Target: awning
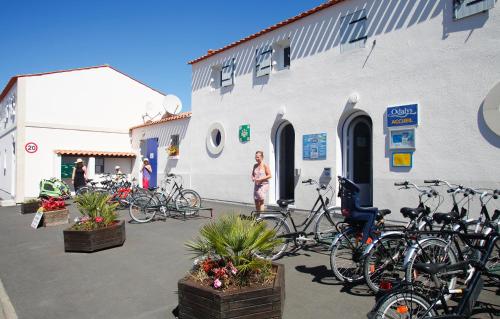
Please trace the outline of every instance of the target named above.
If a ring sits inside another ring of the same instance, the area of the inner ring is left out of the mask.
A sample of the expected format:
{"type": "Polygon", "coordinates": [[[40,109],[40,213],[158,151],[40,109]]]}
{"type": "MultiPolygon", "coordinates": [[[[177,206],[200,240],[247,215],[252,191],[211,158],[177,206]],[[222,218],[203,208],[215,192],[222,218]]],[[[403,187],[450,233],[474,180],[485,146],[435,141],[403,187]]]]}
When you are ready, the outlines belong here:
{"type": "Polygon", "coordinates": [[[91,157],[132,157],[130,158],[136,157],[136,154],[131,152],[112,152],[98,151],[76,150],[55,150],[54,152],[59,155],[70,155],[74,156],[91,157]]]}

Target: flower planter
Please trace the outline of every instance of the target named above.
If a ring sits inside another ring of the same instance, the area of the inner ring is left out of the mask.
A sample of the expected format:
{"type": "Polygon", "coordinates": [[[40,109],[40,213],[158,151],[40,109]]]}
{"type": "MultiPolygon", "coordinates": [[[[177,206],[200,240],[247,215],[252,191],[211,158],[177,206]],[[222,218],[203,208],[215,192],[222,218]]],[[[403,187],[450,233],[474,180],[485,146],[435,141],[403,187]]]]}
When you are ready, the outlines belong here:
{"type": "Polygon", "coordinates": [[[65,208],[60,210],[49,211],[43,212],[43,226],[47,227],[48,226],[54,226],[58,225],[67,224],[69,223],[69,210],[65,208]]]}
{"type": "Polygon", "coordinates": [[[65,251],[80,252],[92,252],[109,248],[123,245],[126,238],[125,229],[125,222],[121,220],[117,223],[108,227],[95,230],[86,231],[82,230],[75,230],[67,229],[63,231],[64,239],[65,251]]]}
{"type": "Polygon", "coordinates": [[[36,213],[38,209],[40,206],[40,202],[31,202],[29,203],[22,203],[21,206],[21,214],[27,214],[36,213]]]}
{"type": "Polygon", "coordinates": [[[277,273],[274,281],[270,286],[261,288],[245,288],[235,291],[219,291],[209,287],[202,286],[198,283],[186,278],[182,279],[178,282],[179,308],[179,318],[199,319],[246,318],[258,319],[269,318],[282,318],[285,295],[284,266],[280,264],[272,264],[277,273]]]}

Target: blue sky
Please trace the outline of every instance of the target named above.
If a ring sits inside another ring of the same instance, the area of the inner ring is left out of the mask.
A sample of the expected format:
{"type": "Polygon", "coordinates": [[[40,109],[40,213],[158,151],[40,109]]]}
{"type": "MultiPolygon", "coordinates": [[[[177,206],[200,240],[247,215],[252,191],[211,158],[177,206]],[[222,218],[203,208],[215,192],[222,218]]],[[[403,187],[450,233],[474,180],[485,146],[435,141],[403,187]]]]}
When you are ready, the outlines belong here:
{"type": "Polygon", "coordinates": [[[184,105],[183,110],[190,110],[191,67],[186,62],[206,53],[208,49],[218,48],[320,4],[326,0],[303,0],[203,1],[199,0],[189,1],[154,0],[133,1],[103,0],[75,0],[17,1],[0,0],[0,85],[2,90],[12,75],[43,72],[89,66],[108,64],[165,93],[179,95],[184,105]]]}

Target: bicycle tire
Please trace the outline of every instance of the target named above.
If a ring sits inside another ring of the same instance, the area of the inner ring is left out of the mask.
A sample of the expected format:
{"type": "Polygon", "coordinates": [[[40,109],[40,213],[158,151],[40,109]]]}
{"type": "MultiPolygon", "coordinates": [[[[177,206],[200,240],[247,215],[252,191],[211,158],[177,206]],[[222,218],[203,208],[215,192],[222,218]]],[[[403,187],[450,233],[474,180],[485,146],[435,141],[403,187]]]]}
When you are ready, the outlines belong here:
{"type": "Polygon", "coordinates": [[[394,235],[380,239],[370,250],[364,260],[364,279],[371,290],[375,293],[382,291],[386,292],[403,283],[405,276],[405,272],[403,268],[404,257],[407,249],[407,245],[403,235],[398,236],[394,235]]]}
{"type": "Polygon", "coordinates": [[[358,238],[358,234],[356,230],[351,228],[348,228],[337,235],[334,240],[335,244],[331,246],[330,259],[330,266],[336,278],[342,282],[351,283],[359,283],[363,281],[363,263],[361,262],[362,254],[362,248],[363,246],[358,238]]]}
{"type": "Polygon", "coordinates": [[[155,205],[155,199],[151,196],[144,196],[140,197],[137,197],[132,200],[129,206],[129,214],[131,218],[135,221],[139,223],[145,223],[151,221],[155,217],[157,210],[157,205],[155,205]]]}
{"type": "MultiPolygon", "coordinates": [[[[290,228],[284,219],[274,216],[261,216],[256,219],[257,222],[265,222],[268,228],[272,229],[276,231],[276,235],[279,236],[285,235],[290,233],[290,228]]],[[[263,259],[272,260],[276,260],[283,256],[288,247],[289,243],[289,239],[285,238],[282,238],[283,244],[279,246],[271,252],[259,252],[254,255],[263,259]]]]}
{"type": "MultiPolygon", "coordinates": [[[[443,252],[446,247],[446,242],[441,239],[435,238],[431,238],[431,239],[424,241],[421,246],[409,259],[406,268],[405,279],[415,285],[419,285],[422,290],[429,294],[435,291],[436,287],[432,288],[430,284],[434,285],[433,280],[426,274],[421,274],[416,271],[413,266],[416,262],[421,263],[446,263],[453,264],[457,262],[457,255],[451,246],[447,252],[443,252]]],[[[457,276],[453,275],[450,280],[446,280],[448,289],[454,289],[457,281],[457,276]]],[[[450,299],[451,295],[445,295],[446,299],[450,299]]]]}
{"type": "Polygon", "coordinates": [[[316,240],[321,243],[331,244],[335,234],[339,232],[337,226],[334,221],[333,225],[326,216],[327,212],[330,216],[332,221],[340,216],[341,216],[340,207],[338,208],[332,208],[327,210],[320,213],[316,220],[315,227],[315,231],[316,240]]]}
{"type": "Polygon", "coordinates": [[[376,306],[372,312],[373,314],[368,317],[375,319],[402,318],[409,318],[413,319],[434,317],[437,316],[437,312],[431,308],[431,303],[424,297],[410,290],[406,291],[392,293],[383,298],[376,306]]]}
{"type": "Polygon", "coordinates": [[[190,189],[182,189],[176,196],[174,200],[176,211],[183,211],[187,215],[193,215],[198,214],[199,210],[201,207],[201,198],[199,194],[195,191],[190,189]]]}

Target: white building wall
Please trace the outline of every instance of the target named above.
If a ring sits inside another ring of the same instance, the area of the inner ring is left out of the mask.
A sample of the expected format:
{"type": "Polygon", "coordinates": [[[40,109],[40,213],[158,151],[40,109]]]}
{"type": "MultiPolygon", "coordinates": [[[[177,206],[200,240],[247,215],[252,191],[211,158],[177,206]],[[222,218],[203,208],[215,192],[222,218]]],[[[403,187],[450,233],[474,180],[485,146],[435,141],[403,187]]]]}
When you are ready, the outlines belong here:
{"type": "Polygon", "coordinates": [[[14,85],[0,102],[0,200],[11,200],[15,196],[16,156],[15,152],[17,129],[16,120],[17,98],[17,85],[14,85]]]}
{"type": "MultiPolygon", "coordinates": [[[[392,183],[404,180],[419,182],[429,178],[439,178],[478,187],[500,187],[500,170],[493,168],[500,164],[500,138],[487,128],[482,117],[481,103],[488,92],[500,79],[500,36],[500,7],[454,22],[449,0],[433,1],[366,1],[346,1],[194,64],[192,68],[192,128],[186,137],[191,146],[190,156],[200,164],[192,166],[192,185],[204,197],[252,203],[252,184],[249,178],[255,151],[263,149],[268,162],[274,170],[273,141],[276,127],[283,119],[291,122],[295,129],[295,165],[302,170],[300,179],[319,178],[323,167],[332,167],[332,175],[342,175],[339,137],[344,119],[358,109],[370,115],[373,123],[373,169],[374,205],[399,211],[401,206],[416,205],[416,193],[396,190],[392,183]],[[419,126],[416,131],[416,149],[413,156],[413,169],[399,170],[390,167],[387,131],[384,112],[388,106],[419,103],[419,126]],[[274,70],[269,77],[256,78],[254,74],[255,49],[266,43],[274,43],[289,39],[291,43],[291,69],[281,71],[274,70]],[[363,8],[367,9],[368,37],[365,48],[340,53],[340,17],[363,8]],[[302,135],[327,132],[327,161],[302,161],[302,135]],[[236,73],[234,87],[213,89],[210,80],[213,66],[219,65],[230,58],[236,58],[236,73]],[[226,146],[219,156],[212,156],[206,151],[205,140],[208,128],[214,122],[220,122],[226,129],[226,146]],[[251,141],[242,145],[238,140],[238,127],[243,124],[251,124],[251,141]],[[354,106],[346,102],[353,92],[359,93],[360,101],[354,106]],[[284,118],[279,116],[280,110],[285,110],[284,118]]],[[[309,208],[316,196],[311,188],[298,183],[295,190],[298,208],[309,208]]],[[[271,182],[270,201],[274,201],[275,182],[271,182]]]]}
{"type": "Polygon", "coordinates": [[[158,164],[157,179],[158,183],[165,178],[166,174],[173,173],[182,176],[183,182],[183,186],[188,188],[192,186],[190,178],[191,166],[192,161],[196,161],[196,159],[190,157],[191,152],[189,150],[190,146],[184,138],[189,130],[191,118],[185,118],[133,129],[131,133],[131,142],[133,150],[137,155],[135,163],[132,172],[132,176],[138,180],[142,180],[141,170],[142,164],[140,156],[140,144],[141,140],[145,140],[151,138],[158,138],[158,164]],[[179,135],[179,154],[178,158],[173,158],[168,156],[167,149],[170,145],[172,135],[179,135]]]}

